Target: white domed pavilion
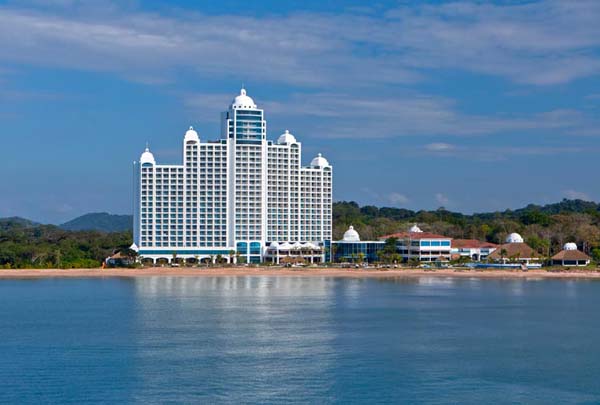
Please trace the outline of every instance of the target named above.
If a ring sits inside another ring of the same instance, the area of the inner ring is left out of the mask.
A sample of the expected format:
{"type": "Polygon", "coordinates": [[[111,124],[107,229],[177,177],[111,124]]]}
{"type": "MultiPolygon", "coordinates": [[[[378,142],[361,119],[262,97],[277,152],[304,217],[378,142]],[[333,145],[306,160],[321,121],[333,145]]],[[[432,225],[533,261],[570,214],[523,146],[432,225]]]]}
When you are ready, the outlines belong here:
{"type": "Polygon", "coordinates": [[[583,252],[578,250],[577,244],[572,242],[568,242],[563,246],[563,250],[552,257],[552,264],[566,267],[573,266],[581,267],[582,266],[586,266],[590,263],[591,259],[588,255],[583,252]]]}
{"type": "Polygon", "coordinates": [[[344,233],[342,241],[345,242],[360,242],[360,237],[358,233],[351,224],[349,228],[345,233],[344,233]]]}
{"type": "Polygon", "coordinates": [[[520,234],[516,233],[512,233],[508,235],[505,242],[508,243],[524,243],[524,240],[520,234]]]}
{"type": "Polygon", "coordinates": [[[523,237],[517,233],[511,233],[505,238],[505,243],[497,247],[498,248],[487,257],[493,261],[500,262],[504,265],[509,266],[517,266],[519,265],[527,267],[529,266],[540,267],[541,256],[535,250],[525,243],[523,237]]]}

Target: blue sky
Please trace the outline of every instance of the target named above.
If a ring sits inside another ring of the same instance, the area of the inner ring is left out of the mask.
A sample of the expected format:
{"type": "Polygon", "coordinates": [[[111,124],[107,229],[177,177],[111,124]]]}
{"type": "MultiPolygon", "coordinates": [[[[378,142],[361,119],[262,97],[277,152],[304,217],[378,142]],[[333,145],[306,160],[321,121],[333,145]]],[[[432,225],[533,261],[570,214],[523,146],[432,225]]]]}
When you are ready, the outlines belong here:
{"type": "Polygon", "coordinates": [[[335,167],[334,200],[352,200],[365,204],[423,209],[446,208],[467,213],[520,207],[528,203],[550,203],[566,198],[600,199],[596,177],[600,147],[600,4],[597,0],[472,2],[468,1],[221,1],[120,1],[34,0],[0,2],[0,217],[17,215],[56,224],[88,212],[131,213],[131,166],[148,141],[159,163],[179,163],[181,140],[188,125],[194,125],[202,139],[217,139],[220,115],[244,82],[249,93],[266,112],[271,140],[288,128],[303,144],[305,163],[321,151],[335,167]]]}

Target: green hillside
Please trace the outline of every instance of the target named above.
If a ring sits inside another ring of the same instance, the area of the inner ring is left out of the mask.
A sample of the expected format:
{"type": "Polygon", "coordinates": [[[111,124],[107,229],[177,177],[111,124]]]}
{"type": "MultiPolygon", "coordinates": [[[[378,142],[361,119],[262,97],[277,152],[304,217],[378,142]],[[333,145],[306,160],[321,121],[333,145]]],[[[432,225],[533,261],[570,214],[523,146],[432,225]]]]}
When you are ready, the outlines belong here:
{"type": "Polygon", "coordinates": [[[21,222],[0,220],[0,236],[0,268],[66,268],[99,267],[104,259],[116,250],[125,250],[131,245],[131,231],[111,233],[95,231],[67,231],[53,225],[30,225],[21,222]]]}
{"type": "Polygon", "coordinates": [[[110,214],[103,212],[105,213],[91,213],[83,215],[65,223],[59,226],[65,230],[75,231],[94,230],[104,232],[119,232],[133,229],[132,228],[132,215],[116,215],[110,214]]]}
{"type": "Polygon", "coordinates": [[[560,202],[543,206],[531,205],[521,209],[468,215],[449,211],[443,208],[433,211],[414,211],[398,208],[380,208],[373,206],[360,206],[354,202],[335,202],[333,208],[333,240],[339,240],[349,225],[354,225],[363,240],[374,239],[384,235],[408,229],[410,225],[417,223],[424,230],[449,236],[453,238],[477,239],[495,243],[502,243],[507,235],[512,232],[519,232],[530,245],[544,255],[560,251],[565,242],[575,242],[588,253],[600,246],[600,204],[578,200],[564,200],[560,202]]]}
{"type": "MultiPolygon", "coordinates": [[[[408,229],[412,224],[417,223],[424,230],[449,236],[453,238],[477,239],[501,244],[510,232],[519,232],[528,244],[545,256],[558,252],[566,242],[576,242],[580,248],[589,253],[598,261],[600,257],[600,204],[578,200],[564,200],[558,203],[543,206],[531,205],[521,209],[468,215],[448,211],[442,208],[434,211],[414,211],[400,208],[361,206],[354,202],[336,202],[333,206],[333,240],[339,240],[349,225],[354,225],[363,240],[375,239],[384,235],[408,229]]],[[[128,215],[112,215],[105,213],[83,215],[60,226],[38,224],[26,219],[16,217],[0,219],[0,267],[11,268],[42,267],[95,267],[100,265],[102,260],[115,251],[128,249],[132,242],[132,217],[128,215]]]]}

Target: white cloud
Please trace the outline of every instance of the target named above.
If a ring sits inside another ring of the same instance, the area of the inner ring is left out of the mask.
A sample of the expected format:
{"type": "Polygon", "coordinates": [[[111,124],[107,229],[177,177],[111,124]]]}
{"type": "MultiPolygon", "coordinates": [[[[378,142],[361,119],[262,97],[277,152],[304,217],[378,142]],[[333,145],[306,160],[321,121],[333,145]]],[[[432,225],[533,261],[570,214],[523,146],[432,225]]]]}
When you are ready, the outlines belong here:
{"type": "Polygon", "coordinates": [[[131,79],[149,82],[175,81],[181,68],[206,77],[229,76],[299,85],[361,88],[365,83],[385,85],[423,80],[431,69],[457,69],[504,77],[516,82],[543,85],[563,83],[600,73],[600,23],[600,2],[589,0],[570,2],[555,0],[503,5],[475,2],[455,2],[432,5],[404,5],[389,11],[385,19],[348,12],[333,15],[310,12],[261,17],[248,17],[236,15],[205,15],[185,10],[161,10],[161,15],[137,10],[130,2],[86,2],[70,0],[54,0],[55,7],[45,7],[37,0],[18,6],[0,6],[0,43],[3,61],[37,65],[114,72],[131,79]]]}
{"type": "Polygon", "coordinates": [[[425,150],[432,152],[445,152],[452,151],[456,149],[455,146],[447,143],[431,143],[424,146],[425,150]]]}
{"type": "Polygon", "coordinates": [[[437,193],[436,192],[435,197],[436,202],[442,205],[447,205],[450,201],[448,197],[442,193],[437,193]]]}
{"type": "MultiPolygon", "coordinates": [[[[398,90],[398,83],[413,83],[434,77],[436,69],[454,69],[504,77],[516,82],[531,84],[558,84],[600,73],[600,2],[585,0],[570,2],[550,0],[520,4],[496,5],[469,1],[437,4],[402,5],[387,12],[386,18],[350,12],[333,15],[307,12],[273,16],[205,15],[187,10],[165,9],[159,14],[141,11],[131,2],[94,1],[54,0],[52,7],[43,7],[40,0],[30,0],[19,5],[0,6],[0,64],[10,66],[17,64],[108,72],[145,84],[181,83],[186,75],[211,80],[240,80],[281,83],[293,86],[297,91],[284,100],[255,100],[266,110],[308,135],[332,138],[387,138],[401,136],[470,136],[517,132],[599,136],[599,120],[570,108],[529,114],[466,114],[453,99],[398,90]]],[[[231,101],[232,94],[180,93],[187,107],[193,109],[199,119],[214,120],[220,110],[231,101]]],[[[424,151],[458,155],[464,151],[447,143],[429,143],[424,151]]]]}
{"type": "Polygon", "coordinates": [[[408,203],[409,199],[405,195],[395,192],[393,192],[388,195],[388,198],[389,202],[395,205],[402,205],[408,203]]]}
{"type": "MultiPolygon", "coordinates": [[[[311,93],[295,93],[286,101],[256,101],[271,114],[281,117],[292,124],[296,124],[314,136],[333,138],[386,138],[404,136],[426,135],[465,136],[486,135],[510,132],[536,132],[546,134],[550,131],[567,135],[584,135],[588,131],[595,131],[600,125],[599,121],[575,110],[562,109],[527,115],[522,114],[480,115],[462,113],[457,107],[454,100],[437,96],[420,95],[408,92],[392,96],[380,95],[376,97],[364,95],[359,98],[348,94],[316,92],[311,93]],[[306,119],[313,117],[318,119],[306,119]]],[[[424,147],[428,152],[440,152],[443,147],[446,153],[453,151],[452,144],[434,143],[424,147]]]]}
{"type": "Polygon", "coordinates": [[[525,156],[551,156],[560,155],[564,156],[573,154],[596,153],[598,152],[597,148],[574,146],[510,146],[506,147],[498,146],[454,146],[453,148],[441,151],[438,150],[425,148],[425,154],[444,154],[444,156],[450,156],[465,160],[471,160],[491,162],[496,161],[503,161],[514,157],[525,156]]]}
{"type": "Polygon", "coordinates": [[[565,83],[577,78],[598,74],[600,70],[600,60],[596,51],[600,43],[600,3],[594,0],[582,0],[575,2],[567,2],[559,0],[548,0],[508,5],[496,5],[484,2],[455,2],[415,7],[404,7],[389,12],[388,16],[402,23],[396,33],[399,39],[396,46],[409,49],[405,61],[408,66],[435,68],[447,67],[506,77],[517,82],[542,85],[565,83]]]}
{"type": "Polygon", "coordinates": [[[592,199],[587,193],[574,190],[565,190],[563,194],[569,199],[578,199],[586,201],[592,201],[592,199]]]}
{"type": "Polygon", "coordinates": [[[200,94],[187,94],[183,95],[184,103],[186,107],[193,111],[195,117],[201,120],[213,121],[219,117],[219,113],[225,110],[229,104],[231,104],[234,94],[220,93],[204,93],[200,94]]]}

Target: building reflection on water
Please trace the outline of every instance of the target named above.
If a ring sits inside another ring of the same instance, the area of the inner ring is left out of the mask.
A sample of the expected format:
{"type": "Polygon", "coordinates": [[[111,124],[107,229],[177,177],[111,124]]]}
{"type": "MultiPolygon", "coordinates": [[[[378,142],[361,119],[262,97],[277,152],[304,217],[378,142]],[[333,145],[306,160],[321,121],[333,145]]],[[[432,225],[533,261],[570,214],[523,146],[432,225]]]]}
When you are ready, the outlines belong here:
{"type": "MultiPolygon", "coordinates": [[[[134,279],[135,304],[131,346],[135,349],[131,363],[139,390],[148,398],[169,398],[176,402],[235,402],[268,403],[283,398],[297,398],[306,395],[315,402],[334,402],[339,389],[339,380],[346,381],[345,390],[352,389],[360,379],[385,365],[386,373],[377,373],[377,382],[388,377],[395,382],[418,376],[428,381],[454,378],[455,369],[434,361],[441,357],[461,359],[473,349],[506,343],[511,352],[529,337],[531,326],[546,318],[550,323],[561,310],[563,319],[571,319],[574,307],[580,310],[576,297],[584,282],[544,281],[521,279],[499,279],[431,277],[356,278],[244,276],[238,277],[143,277],[134,279]],[[172,387],[181,387],[188,397],[180,397],[172,387]],[[506,335],[498,341],[499,333],[506,335]]],[[[572,328],[578,328],[578,322],[572,322],[572,328]]]]}
{"type": "MultiPolygon", "coordinates": [[[[174,379],[188,381],[192,384],[208,380],[217,392],[226,393],[230,385],[247,383],[250,376],[254,385],[252,402],[264,402],[281,395],[283,386],[272,383],[280,380],[293,381],[308,378],[312,380],[335,366],[337,331],[332,310],[339,300],[346,301],[359,295],[360,281],[340,285],[330,278],[264,277],[150,277],[135,279],[137,310],[137,366],[146,371],[162,357],[190,367],[179,367],[174,379]],[[303,371],[303,375],[296,375],[298,365],[303,371]],[[214,381],[213,375],[219,375],[218,381],[214,381]]],[[[143,372],[145,389],[160,390],[164,383],[164,375],[143,372]]],[[[326,397],[331,389],[332,382],[324,380],[315,390],[326,397]]]]}

